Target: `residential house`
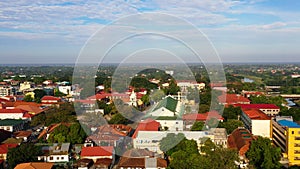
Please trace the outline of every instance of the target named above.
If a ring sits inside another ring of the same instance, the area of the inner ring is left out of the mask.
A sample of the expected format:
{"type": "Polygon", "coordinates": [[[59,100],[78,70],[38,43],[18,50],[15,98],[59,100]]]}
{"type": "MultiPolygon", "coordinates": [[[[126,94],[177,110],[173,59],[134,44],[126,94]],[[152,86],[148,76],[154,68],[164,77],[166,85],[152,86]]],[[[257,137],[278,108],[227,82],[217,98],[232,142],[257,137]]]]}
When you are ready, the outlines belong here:
{"type": "Polygon", "coordinates": [[[0,96],[12,96],[13,94],[13,89],[12,91],[13,88],[9,86],[0,86],[0,96]]]}
{"type": "Polygon", "coordinates": [[[23,139],[25,142],[28,141],[31,136],[32,132],[30,131],[18,131],[16,132],[15,133],[14,131],[13,136],[18,139],[23,139]]]}
{"type": "Polygon", "coordinates": [[[80,159],[75,165],[74,167],[78,169],[92,169],[94,163],[92,159],[80,159]]]}
{"type": "Polygon", "coordinates": [[[0,160],[6,160],[7,159],[7,155],[8,151],[10,148],[14,148],[18,146],[18,144],[1,144],[0,147],[0,160]]]}
{"type": "Polygon", "coordinates": [[[24,129],[24,125],[26,122],[26,121],[19,119],[2,119],[4,120],[0,120],[0,129],[1,129],[11,132],[19,131],[24,129]]]}
{"type": "Polygon", "coordinates": [[[159,157],[155,157],[153,152],[147,150],[133,149],[132,149],[125,152],[120,159],[117,165],[117,168],[120,169],[135,169],[139,168],[148,169],[163,169],[167,168],[167,161],[164,159],[159,157]]]}
{"type": "Polygon", "coordinates": [[[43,155],[38,157],[38,161],[39,160],[47,162],[55,162],[53,163],[62,162],[69,162],[69,155],[70,143],[54,143],[52,146],[48,146],[42,147],[42,149],[44,153],[43,155]]]}
{"type": "Polygon", "coordinates": [[[22,163],[17,165],[14,169],[52,169],[54,168],[54,164],[53,163],[43,162],[30,162],[28,163],[22,163]]]}
{"type": "Polygon", "coordinates": [[[61,105],[61,99],[57,97],[51,96],[43,96],[41,99],[41,101],[42,105],[46,106],[50,106],[54,105],[59,106],[60,103],[61,105]]]}
{"type": "Polygon", "coordinates": [[[272,132],[271,117],[270,117],[263,112],[257,109],[249,109],[245,108],[244,110],[242,107],[242,111],[241,120],[244,124],[246,128],[247,129],[254,135],[270,138],[272,138],[272,132]]]}
{"type": "Polygon", "coordinates": [[[114,158],[114,150],[113,146],[96,146],[92,147],[82,147],[81,154],[80,153],[81,159],[90,159],[94,161],[95,163],[97,160],[98,159],[111,159],[111,162],[113,162],[114,158]]]}
{"type": "Polygon", "coordinates": [[[26,114],[28,114],[28,111],[17,108],[13,108],[15,109],[0,109],[0,119],[28,119],[28,117],[26,117],[26,114]]]}
{"type": "Polygon", "coordinates": [[[120,128],[121,125],[118,125],[119,127],[116,125],[103,125],[99,127],[98,127],[94,133],[87,138],[87,140],[91,140],[98,145],[116,146],[120,144],[121,142],[125,140],[127,135],[128,135],[131,130],[131,128],[130,127],[126,129],[127,128],[122,128],[126,130],[125,131],[120,128]]]}

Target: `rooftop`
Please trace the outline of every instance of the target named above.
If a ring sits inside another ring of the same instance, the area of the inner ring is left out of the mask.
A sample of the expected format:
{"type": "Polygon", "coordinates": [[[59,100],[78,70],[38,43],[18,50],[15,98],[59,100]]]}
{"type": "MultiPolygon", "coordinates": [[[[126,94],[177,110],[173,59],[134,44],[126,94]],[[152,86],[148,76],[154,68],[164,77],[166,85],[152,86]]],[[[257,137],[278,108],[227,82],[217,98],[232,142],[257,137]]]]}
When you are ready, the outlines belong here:
{"type": "Polygon", "coordinates": [[[112,156],[113,154],[113,147],[111,146],[98,146],[96,147],[82,147],[81,156],[112,156]]]}
{"type": "Polygon", "coordinates": [[[159,109],[163,107],[164,107],[169,110],[173,112],[176,112],[176,109],[178,101],[172,97],[170,96],[168,96],[162,100],[157,104],[153,110],[154,111],[159,109]]]}
{"type": "Polygon", "coordinates": [[[0,120],[0,126],[12,126],[20,124],[24,122],[23,120],[19,119],[2,119],[4,120],[0,120]]]}
{"type": "Polygon", "coordinates": [[[242,110],[250,119],[255,120],[270,120],[271,118],[261,111],[257,109],[242,109],[242,110]]]}
{"type": "Polygon", "coordinates": [[[216,111],[209,111],[211,112],[201,113],[197,113],[187,114],[183,115],[183,120],[187,120],[202,121],[206,121],[206,120],[211,118],[215,118],[219,120],[224,120],[224,118],[216,111]]]}
{"type": "Polygon", "coordinates": [[[154,120],[150,119],[146,119],[146,120],[140,122],[137,127],[133,136],[132,137],[132,138],[136,138],[138,132],[141,131],[158,131],[160,124],[160,123],[154,120]]]}
{"type": "Polygon", "coordinates": [[[279,107],[274,104],[235,104],[235,106],[243,108],[254,109],[280,109],[279,107]]]}
{"type": "Polygon", "coordinates": [[[32,162],[28,163],[23,163],[19,164],[14,168],[17,169],[50,169],[52,168],[54,164],[53,163],[39,162],[32,162]]]}
{"type": "Polygon", "coordinates": [[[279,120],[278,123],[279,124],[282,126],[283,126],[291,128],[300,128],[300,125],[295,122],[287,120],[279,120]]]}

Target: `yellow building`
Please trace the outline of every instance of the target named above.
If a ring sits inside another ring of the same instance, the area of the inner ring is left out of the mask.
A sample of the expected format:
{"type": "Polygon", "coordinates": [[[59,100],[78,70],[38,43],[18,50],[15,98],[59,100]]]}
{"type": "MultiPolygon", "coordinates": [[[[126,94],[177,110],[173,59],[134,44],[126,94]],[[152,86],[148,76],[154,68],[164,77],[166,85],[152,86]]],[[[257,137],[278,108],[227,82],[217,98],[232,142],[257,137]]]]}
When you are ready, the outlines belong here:
{"type": "Polygon", "coordinates": [[[300,125],[290,120],[289,120],[283,119],[285,120],[274,121],[273,119],[273,142],[276,146],[281,148],[284,157],[288,159],[289,163],[289,166],[295,165],[299,165],[300,167],[300,125]]]}

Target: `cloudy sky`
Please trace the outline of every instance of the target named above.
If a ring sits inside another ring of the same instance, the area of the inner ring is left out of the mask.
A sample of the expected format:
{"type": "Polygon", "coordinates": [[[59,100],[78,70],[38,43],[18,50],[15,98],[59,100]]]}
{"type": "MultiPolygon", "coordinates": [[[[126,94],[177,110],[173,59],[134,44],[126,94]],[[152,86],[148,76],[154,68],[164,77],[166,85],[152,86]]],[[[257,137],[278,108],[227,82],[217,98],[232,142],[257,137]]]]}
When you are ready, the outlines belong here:
{"type": "MultiPolygon", "coordinates": [[[[203,32],[215,48],[223,62],[300,62],[300,1],[294,0],[212,0],[174,0],[170,1],[164,0],[105,0],[101,1],[89,0],[52,0],[48,1],[40,0],[1,0],[0,5],[0,64],[29,63],[75,63],[81,50],[89,38],[102,28],[129,15],[148,13],[163,13],[177,17],[193,25],[203,32]]],[[[176,30],[178,34],[193,39],[193,34],[180,26],[182,25],[166,21],[158,28],[166,32],[166,25],[172,25],[174,30],[168,28],[167,32],[176,30]]],[[[132,46],[149,43],[158,44],[163,42],[162,46],[176,46],[176,43],[158,38],[152,38],[149,42],[144,38],[132,39],[132,46]]],[[[114,33],[130,31],[134,30],[124,23],[115,26],[114,33]]],[[[123,52],[127,47],[120,45],[113,55],[122,57],[123,52]]],[[[110,40],[111,32],[102,38],[110,40]]],[[[138,22],[131,18],[131,22],[138,22]]],[[[151,26],[151,19],[147,21],[151,26]]],[[[142,47],[147,48],[147,44],[142,47]]]]}

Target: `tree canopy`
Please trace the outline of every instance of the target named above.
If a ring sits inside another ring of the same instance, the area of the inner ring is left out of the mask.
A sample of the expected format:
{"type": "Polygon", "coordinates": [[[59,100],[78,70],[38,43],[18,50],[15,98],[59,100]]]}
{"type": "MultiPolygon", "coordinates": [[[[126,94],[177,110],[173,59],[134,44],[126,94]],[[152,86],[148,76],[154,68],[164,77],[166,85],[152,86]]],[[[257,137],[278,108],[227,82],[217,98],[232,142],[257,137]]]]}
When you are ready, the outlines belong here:
{"type": "Polygon", "coordinates": [[[246,156],[250,161],[250,164],[254,166],[256,168],[264,168],[268,169],[269,168],[276,169],[281,167],[281,165],[279,162],[281,156],[281,152],[280,148],[276,147],[273,147],[270,140],[268,138],[258,137],[258,139],[251,142],[250,149],[247,151],[246,156]]]}
{"type": "Polygon", "coordinates": [[[12,169],[18,164],[26,162],[34,162],[38,161],[37,158],[37,156],[42,155],[42,152],[40,147],[36,146],[32,143],[23,143],[18,147],[9,149],[7,155],[7,160],[9,167],[7,168],[12,169]]]}

